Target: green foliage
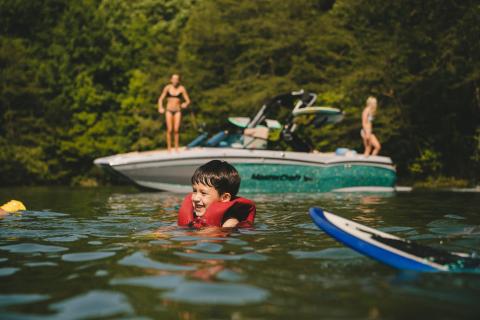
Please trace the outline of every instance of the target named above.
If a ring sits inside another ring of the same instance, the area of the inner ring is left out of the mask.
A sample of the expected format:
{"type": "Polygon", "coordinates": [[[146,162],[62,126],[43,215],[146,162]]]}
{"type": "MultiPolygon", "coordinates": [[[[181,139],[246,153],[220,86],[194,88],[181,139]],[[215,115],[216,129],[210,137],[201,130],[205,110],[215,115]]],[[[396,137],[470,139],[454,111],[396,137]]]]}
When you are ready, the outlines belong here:
{"type": "Polygon", "coordinates": [[[414,188],[434,189],[443,188],[465,188],[469,186],[469,181],[465,179],[460,179],[452,177],[439,176],[435,177],[428,177],[427,179],[414,182],[414,188]]]}
{"type": "Polygon", "coordinates": [[[194,102],[184,116],[181,141],[186,142],[196,136],[198,124],[205,124],[209,130],[219,130],[225,125],[226,115],[249,116],[267,99],[277,94],[302,88],[318,92],[318,104],[339,107],[347,114],[341,124],[320,128],[303,128],[302,133],[310,137],[319,151],[330,151],[337,147],[362,148],[359,132],[361,111],[369,94],[379,98],[379,108],[373,129],[382,143],[382,153],[393,157],[401,177],[456,176],[478,181],[480,177],[479,143],[480,103],[480,7],[476,1],[445,0],[440,7],[437,1],[325,0],[269,0],[255,1],[213,0],[46,0],[42,1],[0,0],[0,174],[10,184],[47,183],[67,183],[90,185],[99,172],[92,169],[93,158],[115,153],[159,148],[164,145],[163,118],[156,112],[156,100],[172,72],[180,72],[194,102]]]}
{"type": "Polygon", "coordinates": [[[440,155],[436,152],[429,148],[425,148],[421,153],[419,157],[418,157],[410,164],[409,169],[412,174],[417,177],[425,178],[431,176],[435,176],[439,173],[442,168],[442,164],[440,161],[440,155]]]}

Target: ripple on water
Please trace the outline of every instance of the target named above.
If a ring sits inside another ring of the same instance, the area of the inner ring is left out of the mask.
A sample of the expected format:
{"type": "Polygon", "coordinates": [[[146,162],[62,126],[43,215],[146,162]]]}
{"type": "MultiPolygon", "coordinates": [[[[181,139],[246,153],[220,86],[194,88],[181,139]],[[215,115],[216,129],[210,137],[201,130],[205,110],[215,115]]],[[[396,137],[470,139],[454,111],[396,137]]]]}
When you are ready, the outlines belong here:
{"type": "Polygon", "coordinates": [[[177,275],[162,275],[160,276],[150,276],[138,277],[126,278],[112,279],[110,282],[111,285],[125,285],[145,287],[156,289],[173,289],[179,285],[184,281],[184,277],[177,275]]]}
{"type": "Polygon", "coordinates": [[[46,241],[57,242],[73,242],[85,237],[86,236],[72,235],[69,235],[65,236],[60,236],[47,238],[45,239],[46,241]]]}
{"type": "Polygon", "coordinates": [[[12,305],[24,304],[36,302],[45,300],[49,298],[49,296],[48,295],[36,294],[0,294],[0,307],[4,307],[12,305]]]}
{"type": "Polygon", "coordinates": [[[348,248],[328,248],[323,250],[313,251],[300,251],[302,250],[289,251],[289,253],[297,259],[319,259],[342,260],[363,258],[363,256],[348,248]]]}
{"type": "Polygon", "coordinates": [[[68,248],[57,246],[50,245],[46,245],[31,243],[21,243],[19,244],[0,246],[0,250],[4,250],[8,251],[12,253],[46,253],[59,252],[68,250],[68,248]]]}
{"type": "Polygon", "coordinates": [[[25,215],[30,216],[42,218],[49,218],[62,217],[69,216],[69,214],[56,212],[48,211],[27,211],[25,215]]]}
{"type": "Polygon", "coordinates": [[[117,292],[109,291],[94,290],[87,293],[76,296],[51,305],[50,304],[50,309],[58,312],[55,318],[62,319],[76,319],[110,317],[121,315],[130,315],[133,313],[133,309],[125,295],[117,292]]]}
{"type": "Polygon", "coordinates": [[[454,214],[447,214],[443,216],[446,218],[459,220],[463,220],[466,219],[462,216],[454,214]]]}
{"type": "Polygon", "coordinates": [[[229,238],[226,243],[233,245],[242,246],[248,245],[248,241],[247,243],[246,241],[235,238],[229,238]]]}
{"type": "MultiPolygon", "coordinates": [[[[462,247],[462,250],[473,251],[479,252],[480,244],[480,238],[460,238],[462,239],[458,239],[451,242],[452,244],[457,246],[462,247]]],[[[477,256],[478,258],[478,254],[476,254],[477,256]]]]}
{"type": "Polygon", "coordinates": [[[181,242],[194,241],[226,241],[230,240],[229,238],[225,237],[215,237],[197,236],[178,236],[170,238],[170,240],[175,241],[181,242]]]}
{"type": "Polygon", "coordinates": [[[379,230],[388,233],[404,232],[408,232],[414,230],[413,228],[404,226],[393,226],[389,227],[382,227],[377,229],[379,230]]]}
{"type": "Polygon", "coordinates": [[[200,242],[193,246],[188,247],[191,249],[213,253],[220,252],[223,247],[222,245],[214,243],[208,242],[200,242]]]}
{"type": "Polygon", "coordinates": [[[233,271],[229,269],[224,269],[217,274],[216,277],[218,280],[231,281],[238,281],[245,280],[246,278],[246,276],[237,272],[233,271]]]}
{"type": "Polygon", "coordinates": [[[218,283],[208,283],[193,281],[187,281],[176,287],[173,291],[167,292],[163,295],[166,299],[195,304],[229,305],[242,305],[261,302],[268,297],[268,291],[250,285],[242,284],[218,283]]]}
{"type": "MultiPolygon", "coordinates": [[[[10,227],[3,229],[2,227],[2,232],[0,235],[1,238],[6,239],[25,239],[29,238],[35,240],[50,237],[56,233],[61,232],[60,236],[65,233],[65,230],[61,230],[47,229],[42,229],[38,228],[32,229],[24,229],[16,227],[10,227]]],[[[27,227],[34,228],[30,223],[27,227]]],[[[41,226],[45,228],[45,225],[41,226]]]]}
{"type": "Polygon", "coordinates": [[[310,223],[305,223],[297,224],[294,226],[301,229],[312,230],[318,231],[318,226],[317,228],[315,224],[308,222],[310,223]]]}
{"type": "Polygon", "coordinates": [[[75,262],[90,261],[102,259],[115,255],[115,252],[83,252],[81,253],[76,253],[66,254],[62,255],[62,260],[64,261],[75,262]]]}
{"type": "Polygon", "coordinates": [[[4,268],[0,268],[0,277],[8,276],[12,275],[18,271],[19,270],[21,270],[18,268],[10,267],[6,267],[4,268]]]}
{"type": "Polygon", "coordinates": [[[159,239],[157,240],[152,240],[148,242],[151,244],[156,245],[160,245],[171,244],[171,241],[163,239],[159,239]]]}
{"type": "Polygon", "coordinates": [[[474,231],[475,233],[475,229],[473,226],[465,225],[463,226],[455,226],[435,227],[431,227],[430,226],[429,231],[435,234],[446,235],[452,235],[461,236],[472,235],[474,231]]]}
{"type": "Polygon", "coordinates": [[[95,272],[95,276],[99,277],[103,277],[108,275],[109,274],[108,271],[104,270],[98,270],[95,272]]]}
{"type": "Polygon", "coordinates": [[[409,236],[408,239],[410,240],[414,240],[416,241],[421,240],[425,240],[438,239],[440,236],[432,234],[420,234],[418,235],[409,236]]]}
{"type": "Polygon", "coordinates": [[[439,220],[434,220],[427,224],[427,226],[430,232],[437,234],[454,235],[452,234],[459,235],[468,234],[474,229],[473,226],[463,223],[462,223],[460,219],[437,219],[439,220]]]}
{"type": "Polygon", "coordinates": [[[125,257],[117,262],[121,265],[128,266],[133,266],[142,268],[146,268],[162,270],[171,271],[191,271],[196,269],[192,266],[186,266],[159,262],[151,259],[147,257],[141,252],[136,252],[129,256],[125,257]]]}
{"type": "Polygon", "coordinates": [[[55,266],[59,265],[57,263],[45,261],[46,262],[33,262],[25,263],[25,266],[32,267],[38,267],[51,266],[55,266]]]}
{"type": "Polygon", "coordinates": [[[235,254],[231,255],[229,254],[207,253],[195,253],[175,252],[175,255],[192,259],[199,260],[226,260],[230,261],[235,260],[243,260],[260,261],[264,261],[268,259],[266,256],[258,253],[253,253],[235,254]]]}

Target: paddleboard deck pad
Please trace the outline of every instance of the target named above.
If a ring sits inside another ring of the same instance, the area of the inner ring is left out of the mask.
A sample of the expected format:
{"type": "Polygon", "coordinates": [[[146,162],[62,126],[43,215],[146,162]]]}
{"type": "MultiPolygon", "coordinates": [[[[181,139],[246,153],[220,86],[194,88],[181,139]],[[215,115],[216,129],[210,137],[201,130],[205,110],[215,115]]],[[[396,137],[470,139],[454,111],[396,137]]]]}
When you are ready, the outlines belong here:
{"type": "Polygon", "coordinates": [[[413,241],[400,238],[391,234],[380,231],[355,222],[325,211],[319,208],[311,208],[309,211],[311,217],[316,225],[326,233],[338,241],[360,253],[397,269],[419,271],[440,271],[461,272],[480,271],[480,259],[471,256],[467,254],[450,252],[419,244],[413,241]]]}

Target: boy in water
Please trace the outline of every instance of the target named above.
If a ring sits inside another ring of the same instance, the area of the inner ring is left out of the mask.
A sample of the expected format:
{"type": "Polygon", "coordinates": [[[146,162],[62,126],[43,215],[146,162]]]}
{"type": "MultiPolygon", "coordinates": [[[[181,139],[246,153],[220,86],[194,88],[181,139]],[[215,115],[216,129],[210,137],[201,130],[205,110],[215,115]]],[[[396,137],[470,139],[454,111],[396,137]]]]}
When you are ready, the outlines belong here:
{"type": "Polygon", "coordinates": [[[256,212],[255,204],[250,200],[236,196],[240,186],[241,179],[236,169],[225,161],[213,160],[197,168],[191,179],[193,192],[186,196],[179,211],[178,222],[178,226],[185,226],[197,228],[210,227],[220,227],[224,228],[247,227],[253,225],[256,212]]]}
{"type": "Polygon", "coordinates": [[[10,213],[14,213],[18,211],[22,211],[27,209],[26,208],[23,204],[22,202],[15,200],[11,200],[0,207],[0,217],[2,217],[10,213]]]}

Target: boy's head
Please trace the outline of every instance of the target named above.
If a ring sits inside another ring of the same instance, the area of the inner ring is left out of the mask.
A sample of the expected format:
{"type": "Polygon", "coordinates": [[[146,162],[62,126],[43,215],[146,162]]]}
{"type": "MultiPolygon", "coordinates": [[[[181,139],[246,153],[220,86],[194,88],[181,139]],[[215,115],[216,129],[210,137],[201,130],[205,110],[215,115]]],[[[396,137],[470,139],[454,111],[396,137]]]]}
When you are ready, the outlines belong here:
{"type": "Polygon", "coordinates": [[[225,161],[217,160],[213,160],[197,168],[191,179],[193,191],[192,198],[193,205],[195,212],[198,216],[202,216],[210,204],[218,201],[223,202],[230,201],[238,192],[241,180],[237,170],[231,165],[225,161]]]}

